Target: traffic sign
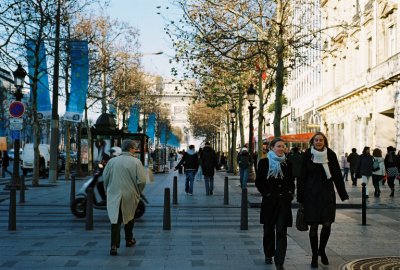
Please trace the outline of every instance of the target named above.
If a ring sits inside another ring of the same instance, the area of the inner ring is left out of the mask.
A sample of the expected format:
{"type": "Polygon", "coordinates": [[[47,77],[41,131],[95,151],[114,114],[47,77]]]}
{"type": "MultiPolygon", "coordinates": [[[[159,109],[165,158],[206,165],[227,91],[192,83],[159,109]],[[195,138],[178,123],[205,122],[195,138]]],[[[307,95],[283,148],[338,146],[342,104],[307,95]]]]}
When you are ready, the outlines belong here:
{"type": "Polygon", "coordinates": [[[9,124],[10,130],[22,130],[23,128],[23,120],[22,118],[18,118],[14,117],[15,118],[10,118],[9,120],[9,124]]]}
{"type": "Polygon", "coordinates": [[[23,103],[19,101],[14,101],[10,104],[9,109],[10,115],[13,117],[18,117],[16,118],[22,117],[25,111],[25,107],[23,103]]]}

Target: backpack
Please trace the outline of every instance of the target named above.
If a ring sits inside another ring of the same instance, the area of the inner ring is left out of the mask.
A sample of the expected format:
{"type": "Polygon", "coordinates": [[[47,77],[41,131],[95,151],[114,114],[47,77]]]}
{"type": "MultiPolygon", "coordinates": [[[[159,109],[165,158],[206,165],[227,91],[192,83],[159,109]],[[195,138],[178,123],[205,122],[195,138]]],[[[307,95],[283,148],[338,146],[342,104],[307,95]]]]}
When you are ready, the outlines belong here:
{"type": "Polygon", "coordinates": [[[373,158],[373,170],[372,168],[373,172],[374,172],[378,171],[380,168],[378,159],[373,158]]]}
{"type": "Polygon", "coordinates": [[[250,163],[250,156],[249,154],[243,155],[245,154],[241,154],[240,157],[239,163],[239,167],[243,169],[247,169],[249,167],[250,163]]]}

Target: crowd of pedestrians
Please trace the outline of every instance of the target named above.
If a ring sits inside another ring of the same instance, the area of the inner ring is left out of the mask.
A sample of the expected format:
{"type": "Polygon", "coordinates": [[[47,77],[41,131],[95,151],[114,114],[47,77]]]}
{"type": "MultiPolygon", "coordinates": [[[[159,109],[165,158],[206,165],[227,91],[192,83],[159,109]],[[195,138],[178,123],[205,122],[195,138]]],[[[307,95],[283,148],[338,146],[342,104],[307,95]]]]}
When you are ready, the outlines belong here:
{"type": "MultiPolygon", "coordinates": [[[[256,173],[255,185],[262,197],[260,216],[260,222],[263,226],[263,234],[262,241],[266,264],[275,264],[277,270],[284,270],[287,245],[287,228],[292,226],[293,220],[291,202],[295,197],[304,213],[304,221],[309,227],[309,239],[312,256],[311,267],[318,268],[319,258],[323,265],[329,265],[329,260],[325,251],[331,234],[332,224],[335,220],[336,212],[336,192],[342,201],[350,199],[345,186],[349,173],[353,186],[357,186],[357,179],[366,184],[366,198],[370,195],[368,187],[369,182],[373,183],[375,197],[381,197],[380,186],[387,183],[391,190],[390,197],[394,196],[395,179],[399,179],[400,158],[393,146],[387,147],[387,152],[384,158],[381,149],[377,148],[371,152],[370,147],[365,146],[361,154],[357,154],[357,149],[353,148],[350,154],[345,153],[339,158],[329,146],[327,137],[321,132],[316,132],[309,142],[309,147],[303,152],[296,146],[289,151],[284,140],[275,137],[269,144],[265,143],[259,160],[249,152],[247,147],[242,147],[237,155],[237,163],[239,170],[241,188],[247,188],[249,169],[254,166],[256,173]]],[[[124,222],[126,247],[132,246],[137,242],[133,236],[134,214],[139,194],[143,190],[146,178],[142,164],[132,156],[136,146],[130,140],[122,142],[122,153],[119,158],[111,158],[104,171],[104,182],[107,192],[107,207],[111,225],[111,255],[116,255],[120,244],[120,225],[124,222]]],[[[169,157],[171,169],[176,158],[178,162],[174,169],[185,173],[185,192],[192,197],[194,190],[194,180],[204,181],[205,195],[214,195],[214,175],[216,170],[227,167],[226,155],[217,153],[207,141],[204,145],[197,152],[194,145],[190,145],[187,151],[180,151],[169,157]]]]}

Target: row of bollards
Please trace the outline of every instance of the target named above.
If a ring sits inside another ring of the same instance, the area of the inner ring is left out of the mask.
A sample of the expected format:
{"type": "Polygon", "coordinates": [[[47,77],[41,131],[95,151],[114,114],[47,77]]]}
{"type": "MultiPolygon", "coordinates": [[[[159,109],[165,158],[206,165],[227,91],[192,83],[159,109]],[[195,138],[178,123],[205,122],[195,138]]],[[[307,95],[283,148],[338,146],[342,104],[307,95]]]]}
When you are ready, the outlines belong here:
{"type": "Polygon", "coordinates": [[[25,178],[24,176],[20,176],[19,181],[19,187],[18,185],[16,186],[12,184],[9,187],[10,192],[9,213],[8,226],[8,230],[13,231],[17,230],[16,229],[16,195],[18,188],[20,191],[20,203],[25,203],[25,188],[26,190],[25,182],[25,178]]]}
{"type": "MultiPolygon", "coordinates": [[[[163,230],[171,230],[171,218],[170,195],[170,188],[165,188],[164,193],[164,198],[163,221],[163,230]]],[[[241,209],[241,213],[240,230],[248,230],[248,209],[247,190],[246,188],[242,189],[241,209]]],[[[174,176],[173,181],[173,197],[172,201],[173,205],[178,205],[178,197],[177,176],[174,176]]],[[[229,205],[229,192],[228,177],[224,177],[224,205],[229,205]]]]}

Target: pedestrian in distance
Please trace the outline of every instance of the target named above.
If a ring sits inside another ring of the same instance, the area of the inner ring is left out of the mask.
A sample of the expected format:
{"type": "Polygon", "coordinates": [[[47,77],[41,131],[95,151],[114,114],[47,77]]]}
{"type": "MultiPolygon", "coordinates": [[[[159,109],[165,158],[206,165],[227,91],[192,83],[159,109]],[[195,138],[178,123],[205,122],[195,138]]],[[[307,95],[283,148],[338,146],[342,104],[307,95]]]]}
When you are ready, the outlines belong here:
{"type": "Polygon", "coordinates": [[[203,175],[202,168],[201,163],[202,165],[202,159],[201,159],[203,148],[199,148],[199,151],[197,152],[198,158],[198,162],[199,166],[197,172],[195,176],[195,180],[199,181],[203,180],[203,175]]]}
{"type": "Polygon", "coordinates": [[[222,170],[222,168],[226,170],[227,159],[224,152],[222,152],[220,159],[220,166],[219,166],[222,170]]]}
{"type": "Polygon", "coordinates": [[[347,151],[343,157],[342,155],[341,164],[343,171],[343,181],[348,181],[348,176],[350,168],[350,164],[347,159],[348,158],[348,154],[347,151]]]}
{"type": "Polygon", "coordinates": [[[252,155],[249,153],[247,148],[245,147],[243,147],[237,157],[237,161],[239,166],[240,180],[240,184],[241,188],[246,188],[247,186],[248,177],[249,173],[249,169],[253,162],[252,159],[252,155]]]}
{"type": "Polygon", "coordinates": [[[111,225],[111,244],[110,255],[117,255],[117,250],[120,246],[120,233],[121,223],[124,223],[126,247],[131,247],[136,244],[136,240],[133,235],[134,219],[135,212],[139,202],[141,194],[146,184],[147,176],[144,168],[140,160],[133,156],[137,147],[131,139],[127,139],[122,142],[121,148],[122,152],[119,156],[113,158],[108,161],[103,173],[104,184],[107,194],[107,210],[111,225]]]}
{"type": "Polygon", "coordinates": [[[205,187],[206,195],[213,195],[214,183],[214,176],[215,170],[218,166],[218,163],[217,156],[214,150],[209,142],[206,142],[202,152],[200,156],[201,162],[202,173],[204,176],[205,187]]]}
{"type": "Polygon", "coordinates": [[[373,167],[372,178],[374,189],[375,189],[374,196],[378,198],[379,197],[381,192],[380,189],[380,183],[383,179],[385,175],[385,169],[384,160],[382,157],[382,152],[379,148],[375,148],[373,151],[373,167]]]}
{"type": "Polygon", "coordinates": [[[291,166],[292,170],[292,175],[297,181],[297,178],[301,175],[302,157],[300,153],[299,152],[299,148],[297,147],[293,147],[291,152],[288,157],[288,161],[291,166]]]}
{"type": "Polygon", "coordinates": [[[183,165],[185,169],[186,178],[185,185],[185,193],[191,196],[193,195],[193,182],[199,166],[198,160],[198,156],[194,145],[190,145],[188,151],[184,153],[184,154],[181,160],[174,169],[176,170],[181,166],[183,165]]]}
{"type": "Polygon", "coordinates": [[[321,262],[325,265],[329,265],[329,261],[325,251],[326,246],[330,236],[331,230],[331,224],[335,221],[336,207],[336,199],[334,185],[342,201],[349,199],[342,177],[338,160],[336,154],[329,148],[326,136],[321,132],[316,132],[309,142],[310,148],[306,150],[302,157],[303,159],[302,173],[297,184],[297,200],[304,209],[304,220],[310,226],[309,237],[312,253],[311,268],[318,268],[318,256],[321,256],[321,262]],[[321,224],[320,241],[318,246],[318,228],[321,224]]]}
{"type": "Polygon", "coordinates": [[[362,180],[363,181],[361,182],[366,184],[365,189],[366,187],[366,198],[369,198],[369,191],[368,184],[371,179],[372,182],[373,162],[373,158],[370,153],[370,147],[365,146],[361,155],[360,155],[358,168],[357,170],[357,174],[361,175],[362,180]]]}
{"type": "Polygon", "coordinates": [[[387,153],[384,160],[384,164],[386,169],[387,179],[388,186],[389,186],[391,190],[390,197],[394,197],[395,184],[394,183],[395,180],[399,175],[400,160],[399,159],[395,153],[395,148],[391,146],[390,146],[388,147],[387,148],[387,153]]]}
{"type": "Polygon", "coordinates": [[[356,148],[352,148],[352,153],[350,153],[347,159],[347,160],[350,164],[350,174],[353,186],[357,186],[357,169],[359,161],[359,155],[357,154],[357,150],[356,148]]]}
{"type": "Polygon", "coordinates": [[[288,163],[284,152],[285,142],[279,137],[273,139],[270,143],[270,150],[267,155],[267,157],[260,160],[258,166],[255,183],[256,187],[262,196],[262,200],[260,216],[260,223],[263,224],[263,247],[266,264],[272,264],[272,257],[274,257],[274,262],[278,270],[282,270],[285,259],[287,247],[287,227],[292,227],[293,220],[291,208],[291,203],[295,189],[294,179],[292,175],[292,169],[290,163],[288,163]]]}
{"type": "Polygon", "coordinates": [[[7,151],[3,151],[2,154],[1,164],[2,166],[2,175],[3,179],[5,176],[6,171],[11,177],[12,175],[12,173],[8,170],[9,162],[10,159],[7,151]]]}

